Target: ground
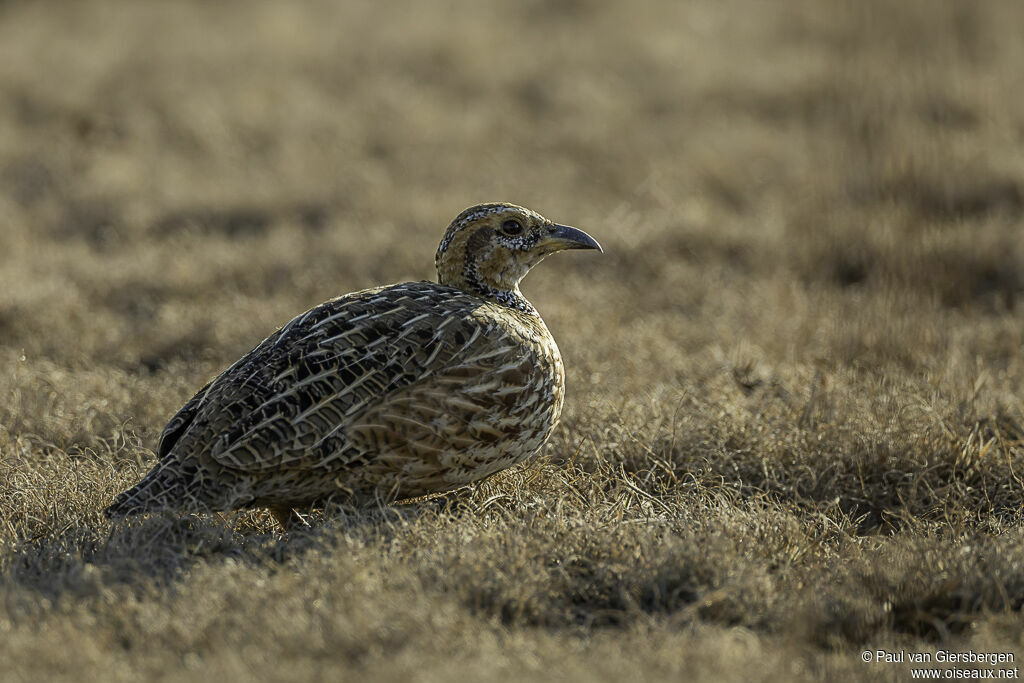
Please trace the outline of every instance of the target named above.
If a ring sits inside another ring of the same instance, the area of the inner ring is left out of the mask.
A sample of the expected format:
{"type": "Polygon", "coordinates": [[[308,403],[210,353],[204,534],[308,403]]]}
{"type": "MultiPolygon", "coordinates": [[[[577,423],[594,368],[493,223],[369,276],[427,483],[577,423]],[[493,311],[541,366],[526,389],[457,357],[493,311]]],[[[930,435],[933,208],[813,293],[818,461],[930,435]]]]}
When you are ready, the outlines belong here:
{"type": "Polygon", "coordinates": [[[128,2],[11,0],[0,5],[0,675],[5,680],[498,680],[906,680],[911,665],[861,661],[862,651],[1011,653],[1024,658],[1024,126],[1024,5],[1015,0],[560,2],[128,2]],[[162,425],[199,387],[289,318],[332,296],[383,283],[432,277],[434,249],[448,221],[467,206],[484,201],[518,202],[595,235],[606,252],[554,255],[523,286],[561,346],[568,375],[564,421],[537,459],[470,490],[385,510],[316,511],[307,527],[282,536],[267,513],[143,518],[112,525],[99,511],[148,469],[162,425]]]}

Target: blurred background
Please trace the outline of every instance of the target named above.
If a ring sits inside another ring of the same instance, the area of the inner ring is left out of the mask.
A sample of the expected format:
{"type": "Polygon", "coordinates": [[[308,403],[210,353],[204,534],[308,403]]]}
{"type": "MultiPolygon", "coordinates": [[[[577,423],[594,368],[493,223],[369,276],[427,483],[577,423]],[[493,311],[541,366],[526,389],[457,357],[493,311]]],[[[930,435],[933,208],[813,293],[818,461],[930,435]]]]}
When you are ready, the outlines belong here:
{"type": "MultiPolygon", "coordinates": [[[[6,2],[0,8],[0,348],[15,358],[123,373],[128,379],[161,373],[180,386],[172,404],[292,316],[333,295],[393,281],[432,278],[435,245],[450,219],[471,203],[500,200],[519,203],[595,234],[607,250],[602,259],[564,257],[530,275],[524,286],[569,354],[570,379],[610,381],[622,390],[654,392],[670,373],[727,356],[745,367],[756,361],[887,365],[924,373],[975,357],[1020,372],[1024,178],[1024,43],[1017,34],[1024,12],[1017,2],[836,0],[644,2],[627,5],[593,0],[515,3],[485,2],[89,2],[6,2]]],[[[150,430],[171,408],[123,407],[150,430]]]]}
{"type": "MultiPolygon", "coordinates": [[[[571,384],[589,388],[592,402],[626,394],[640,401],[710,365],[805,383],[825,366],[935,378],[952,367],[982,368],[1010,383],[1020,381],[1024,135],[1023,8],[1018,2],[933,1],[642,2],[442,2],[383,5],[370,2],[5,2],[0,9],[0,342],[15,370],[34,360],[124,391],[123,398],[84,410],[81,426],[55,440],[66,445],[133,418],[150,435],[185,395],[296,313],[337,294],[390,282],[433,278],[433,252],[446,223],[469,204],[511,200],[591,231],[607,250],[602,258],[561,257],[530,275],[524,286],[564,348],[571,384]]],[[[12,432],[33,431],[42,406],[11,415],[12,432]]]]}
{"type": "Polygon", "coordinates": [[[765,680],[849,680],[898,672],[862,664],[859,651],[952,642],[984,651],[1020,649],[1024,587],[1024,163],[1024,3],[1017,0],[434,1],[430,2],[10,0],[0,3],[0,633],[0,659],[32,678],[111,679],[109,661],[131,681],[211,665],[225,678],[323,679],[324,667],[387,673],[400,680],[448,680],[462,661],[483,677],[521,680],[524,669],[560,678],[765,680]],[[148,469],[163,424],[200,386],[292,317],[335,295],[395,281],[433,278],[433,253],[448,222],[468,205],[509,200],[593,234],[606,252],[554,255],[523,283],[561,347],[568,377],[564,418],[541,457],[441,506],[321,520],[298,538],[281,539],[266,516],[150,518],[112,530],[98,511],[148,469]],[[131,648],[141,632],[163,649],[131,648]]]}
{"type": "Polygon", "coordinates": [[[24,407],[9,410],[10,433],[49,433],[38,417],[63,399],[80,406],[55,443],[89,442],[129,418],[149,437],[188,393],[295,314],[340,293],[394,281],[432,278],[435,244],[451,218],[471,203],[500,200],[519,203],[595,234],[608,252],[601,258],[561,257],[530,275],[524,286],[564,348],[571,379],[594,403],[625,395],[641,402],[711,366],[757,382],[793,380],[795,390],[830,368],[862,367],[859,377],[912,376],[970,384],[983,371],[1008,387],[1020,379],[1024,187],[1023,6],[1015,2],[951,0],[718,1],[615,3],[597,1],[376,3],[368,2],[89,2],[6,2],[0,8],[0,344],[14,370],[12,388],[63,368],[80,388],[86,376],[118,396],[95,407],[87,394],[70,401],[49,390],[17,390],[24,407]]]}
{"type": "Polygon", "coordinates": [[[576,303],[629,318],[651,306],[683,312],[714,287],[743,287],[756,277],[784,277],[813,290],[884,285],[914,292],[924,301],[986,312],[1012,310],[1022,289],[1020,220],[1024,171],[1024,45],[1015,31],[1024,13],[1015,2],[931,1],[644,2],[631,5],[590,0],[549,2],[441,2],[388,5],[368,2],[5,2],[0,10],[0,344],[32,356],[149,369],[228,344],[231,358],[260,331],[331,295],[383,282],[432,276],[432,252],[448,221],[468,204],[511,200],[591,231],[608,246],[605,260],[565,259],[527,285],[543,307],[576,303]],[[565,276],[586,280],[589,286],[560,286],[565,276]]]}

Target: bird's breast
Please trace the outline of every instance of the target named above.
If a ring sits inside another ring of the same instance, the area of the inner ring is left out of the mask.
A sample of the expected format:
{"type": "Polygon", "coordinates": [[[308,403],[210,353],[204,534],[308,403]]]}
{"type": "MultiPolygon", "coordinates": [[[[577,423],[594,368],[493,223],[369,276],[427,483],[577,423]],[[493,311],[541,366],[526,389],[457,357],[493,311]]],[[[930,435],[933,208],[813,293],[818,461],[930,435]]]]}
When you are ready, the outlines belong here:
{"type": "Polygon", "coordinates": [[[553,336],[539,316],[506,309],[502,314],[501,322],[504,332],[515,344],[517,351],[510,359],[508,370],[513,375],[521,378],[520,382],[523,386],[523,392],[517,398],[528,406],[537,408],[534,422],[546,438],[559,419],[564,399],[564,369],[560,353],[553,336]]]}

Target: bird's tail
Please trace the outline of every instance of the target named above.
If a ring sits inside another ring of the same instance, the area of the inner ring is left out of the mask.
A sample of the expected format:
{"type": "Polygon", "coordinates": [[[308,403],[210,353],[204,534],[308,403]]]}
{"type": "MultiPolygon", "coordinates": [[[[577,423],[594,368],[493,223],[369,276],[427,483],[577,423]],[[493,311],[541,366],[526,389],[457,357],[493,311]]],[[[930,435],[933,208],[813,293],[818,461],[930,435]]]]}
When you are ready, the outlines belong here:
{"type": "Polygon", "coordinates": [[[183,474],[180,470],[179,464],[170,459],[165,459],[159,463],[134,487],[118,495],[112,503],[103,512],[109,519],[116,519],[169,507],[181,508],[186,496],[183,474]]]}

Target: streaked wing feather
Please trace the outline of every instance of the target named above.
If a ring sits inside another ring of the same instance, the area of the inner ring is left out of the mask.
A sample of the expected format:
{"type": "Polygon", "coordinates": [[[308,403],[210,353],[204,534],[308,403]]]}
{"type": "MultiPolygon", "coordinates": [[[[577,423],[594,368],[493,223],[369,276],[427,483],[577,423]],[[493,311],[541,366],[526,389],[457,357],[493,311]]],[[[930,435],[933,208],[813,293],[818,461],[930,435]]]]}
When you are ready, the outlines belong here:
{"type": "Polygon", "coordinates": [[[219,412],[235,418],[226,423],[211,451],[212,458],[222,465],[251,473],[290,469],[343,468],[347,460],[357,460],[363,451],[351,442],[350,428],[377,404],[402,395],[402,388],[420,383],[446,367],[461,378],[479,377],[483,368],[501,365],[495,348],[513,348],[488,337],[501,331],[471,315],[478,302],[451,292],[438,299],[436,285],[423,297],[410,296],[403,288],[393,288],[371,296],[375,290],[329,302],[322,311],[312,310],[304,322],[289,322],[280,338],[266,340],[233,374],[246,379],[240,383],[227,376],[217,394],[219,412]],[[465,365],[468,348],[473,348],[481,366],[465,365]],[[260,354],[261,346],[273,346],[273,354],[260,354]],[[443,323],[438,325],[439,308],[446,312],[443,323]],[[367,315],[369,308],[386,310],[367,315]]]}

